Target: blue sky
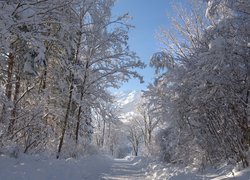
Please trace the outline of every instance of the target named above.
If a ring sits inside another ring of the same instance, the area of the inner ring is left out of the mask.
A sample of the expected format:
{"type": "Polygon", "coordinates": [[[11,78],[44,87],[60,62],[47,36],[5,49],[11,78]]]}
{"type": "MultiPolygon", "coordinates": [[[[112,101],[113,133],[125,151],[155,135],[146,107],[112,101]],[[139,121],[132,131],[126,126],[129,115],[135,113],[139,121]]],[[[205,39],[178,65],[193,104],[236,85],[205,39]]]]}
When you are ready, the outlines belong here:
{"type": "MultiPolygon", "coordinates": [[[[160,51],[160,44],[156,37],[157,33],[161,27],[170,28],[170,21],[168,17],[173,14],[171,6],[173,0],[118,0],[113,10],[113,15],[116,16],[129,12],[127,13],[134,18],[129,22],[136,27],[130,31],[129,36],[129,41],[130,49],[136,52],[139,57],[148,65],[150,58],[154,52],[160,51]]],[[[123,91],[132,90],[139,90],[146,89],[148,83],[153,81],[154,70],[148,67],[142,70],[139,70],[139,73],[144,76],[145,84],[140,84],[138,80],[131,80],[123,85],[119,90],[123,91]]],[[[177,1],[175,2],[185,1],[183,0],[177,1]]]]}

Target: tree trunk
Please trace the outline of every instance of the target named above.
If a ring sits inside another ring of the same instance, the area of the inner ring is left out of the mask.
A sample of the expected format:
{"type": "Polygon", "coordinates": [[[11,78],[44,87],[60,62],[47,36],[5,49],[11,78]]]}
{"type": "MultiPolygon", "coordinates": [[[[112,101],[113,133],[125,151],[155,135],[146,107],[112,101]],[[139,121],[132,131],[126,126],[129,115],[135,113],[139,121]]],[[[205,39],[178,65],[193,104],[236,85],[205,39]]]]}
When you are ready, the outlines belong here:
{"type": "Polygon", "coordinates": [[[62,133],[59,144],[58,149],[57,156],[56,158],[58,159],[60,155],[63,143],[66,130],[68,121],[69,114],[72,100],[73,88],[73,75],[71,75],[71,83],[70,87],[69,96],[67,107],[67,108],[66,112],[63,126],[62,133]]]}
{"type": "Polygon", "coordinates": [[[109,124],[108,128],[109,126],[108,133],[108,138],[110,138],[111,134],[111,123],[110,120],[108,126],[109,124]]]}
{"type": "Polygon", "coordinates": [[[148,127],[149,125],[148,130],[148,144],[151,144],[152,136],[152,128],[153,130],[152,124],[152,120],[149,116],[148,120],[149,118],[149,123],[148,127]]]}
{"type": "Polygon", "coordinates": [[[148,144],[151,144],[152,138],[152,132],[150,128],[148,131],[148,144]]]}
{"type": "Polygon", "coordinates": [[[14,62],[14,56],[11,52],[8,57],[8,68],[7,73],[8,71],[7,78],[6,91],[6,95],[9,100],[11,100],[12,90],[12,81],[11,83],[13,74],[14,62]]]}
{"type": "Polygon", "coordinates": [[[244,136],[245,136],[246,142],[249,148],[250,144],[250,128],[248,123],[249,121],[249,115],[248,111],[249,105],[250,89],[250,87],[247,91],[246,95],[245,104],[245,114],[246,124],[246,128],[244,136]]]}
{"type": "Polygon", "coordinates": [[[39,90],[39,94],[42,90],[43,88],[43,90],[46,89],[46,85],[47,75],[47,65],[43,71],[43,74],[40,81],[39,90]]]}
{"type": "MultiPolygon", "coordinates": [[[[148,125],[147,125],[147,119],[146,119],[146,115],[144,114],[144,142],[146,147],[147,147],[148,144],[148,134],[147,134],[148,125]]],[[[145,112],[144,112],[145,113],[145,112]]]]}
{"type": "Polygon", "coordinates": [[[138,156],[139,144],[139,140],[138,142],[137,138],[136,136],[135,145],[135,149],[136,147],[135,152],[135,156],[138,156]]]}
{"type": "Polygon", "coordinates": [[[106,120],[104,118],[103,122],[103,126],[102,139],[102,148],[104,146],[105,138],[105,134],[106,124],[106,120]]]}
{"type": "Polygon", "coordinates": [[[8,129],[8,133],[11,134],[12,134],[14,125],[16,120],[17,114],[17,108],[18,102],[17,102],[20,90],[20,76],[18,71],[16,74],[15,90],[14,99],[14,106],[12,110],[12,117],[10,121],[10,123],[8,129]]]}
{"type": "MultiPolygon", "coordinates": [[[[82,102],[84,94],[84,87],[87,81],[87,70],[89,67],[89,61],[88,59],[85,67],[84,79],[82,84],[81,93],[80,102],[82,102]]],[[[79,107],[77,119],[76,134],[75,132],[76,141],[76,145],[78,142],[79,134],[80,122],[81,118],[80,120],[81,115],[82,107],[80,104],[79,107]]]]}
{"type": "MultiPolygon", "coordinates": [[[[7,96],[8,100],[11,100],[12,90],[12,81],[11,83],[13,74],[14,62],[14,56],[11,52],[8,57],[8,62],[7,77],[7,81],[5,89],[5,95],[7,96]]],[[[6,110],[7,112],[6,106],[7,105],[3,104],[2,112],[0,121],[3,122],[6,118],[6,110]]]]}
{"type": "MultiPolygon", "coordinates": [[[[75,138],[76,141],[76,144],[78,144],[79,133],[80,125],[80,118],[81,116],[82,106],[79,106],[79,108],[77,118],[76,135],[75,133],[76,140],[75,138]]],[[[82,100],[82,93],[81,95],[81,102],[82,100]]]]}

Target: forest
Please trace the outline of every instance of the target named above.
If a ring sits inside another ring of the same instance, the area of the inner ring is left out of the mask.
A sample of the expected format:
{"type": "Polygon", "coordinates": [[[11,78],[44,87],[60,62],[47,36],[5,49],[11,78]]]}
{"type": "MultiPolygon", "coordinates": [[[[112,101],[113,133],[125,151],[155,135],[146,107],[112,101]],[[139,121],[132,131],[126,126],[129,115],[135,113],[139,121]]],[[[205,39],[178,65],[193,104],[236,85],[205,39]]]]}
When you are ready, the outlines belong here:
{"type": "MultiPolygon", "coordinates": [[[[129,31],[135,27],[129,22],[131,18],[128,13],[115,16],[111,12],[117,0],[0,0],[0,160],[0,179],[17,179],[11,163],[25,161],[16,172],[22,174],[23,179],[49,179],[53,177],[34,173],[21,173],[33,169],[25,164],[40,163],[41,169],[51,163],[62,172],[67,168],[72,168],[75,179],[176,179],[212,179],[206,170],[212,167],[218,171],[222,167],[227,170],[213,176],[215,179],[221,175],[228,177],[234,176],[240,179],[250,179],[250,24],[250,0],[190,0],[189,8],[185,8],[176,2],[173,6],[176,16],[172,18],[172,29],[160,28],[157,39],[161,45],[160,51],[154,53],[148,63],[143,61],[129,46],[129,31]],[[131,79],[137,79],[143,84],[143,77],[137,70],[149,66],[155,70],[154,80],[147,85],[147,89],[139,92],[114,93],[114,89],[118,89],[131,79]],[[120,169],[129,169],[127,173],[123,170],[112,170],[114,163],[127,164],[120,169]],[[128,168],[133,162],[137,173],[128,168]],[[112,169],[102,170],[106,166],[112,169]],[[198,176],[204,171],[203,177],[198,176]],[[182,175],[189,173],[190,177],[182,175]],[[89,170],[93,174],[87,175],[89,170]],[[237,176],[238,171],[243,173],[237,176]],[[99,164],[100,168],[95,168],[99,164]]],[[[55,179],[67,179],[71,177],[58,174],[55,179]]]]}

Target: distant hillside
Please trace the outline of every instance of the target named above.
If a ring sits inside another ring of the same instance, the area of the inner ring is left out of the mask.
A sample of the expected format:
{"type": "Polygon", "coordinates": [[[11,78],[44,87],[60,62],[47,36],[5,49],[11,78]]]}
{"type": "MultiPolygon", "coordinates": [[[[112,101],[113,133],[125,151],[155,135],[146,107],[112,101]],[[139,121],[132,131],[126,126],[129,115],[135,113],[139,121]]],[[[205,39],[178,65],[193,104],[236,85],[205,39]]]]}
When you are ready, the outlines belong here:
{"type": "Polygon", "coordinates": [[[115,93],[117,104],[120,108],[120,110],[121,116],[120,114],[121,119],[125,124],[128,120],[129,119],[137,114],[136,111],[136,107],[137,105],[140,101],[142,94],[142,92],[138,91],[122,91],[124,92],[115,93]]]}

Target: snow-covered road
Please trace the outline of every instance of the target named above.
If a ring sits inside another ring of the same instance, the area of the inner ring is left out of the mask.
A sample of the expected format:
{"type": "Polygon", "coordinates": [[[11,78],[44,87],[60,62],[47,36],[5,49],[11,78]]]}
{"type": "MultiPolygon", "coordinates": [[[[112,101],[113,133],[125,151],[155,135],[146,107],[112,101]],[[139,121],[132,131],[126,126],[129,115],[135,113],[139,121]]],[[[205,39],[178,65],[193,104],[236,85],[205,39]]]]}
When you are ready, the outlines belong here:
{"type": "Polygon", "coordinates": [[[228,168],[217,169],[201,172],[193,171],[190,169],[182,168],[169,164],[167,165],[158,161],[153,161],[146,157],[128,157],[124,159],[116,159],[103,155],[94,155],[76,159],[71,158],[67,159],[57,159],[46,157],[26,155],[21,155],[17,158],[10,157],[2,154],[0,157],[0,180],[74,180],[171,180],[218,180],[227,179],[250,180],[250,169],[246,169],[240,172],[235,172],[233,177],[232,172],[227,170],[228,168]]]}
{"type": "Polygon", "coordinates": [[[32,179],[41,180],[49,179],[58,180],[103,180],[127,180],[143,180],[147,178],[145,176],[147,164],[148,159],[143,157],[130,157],[123,159],[114,159],[110,157],[102,155],[98,155],[83,157],[85,158],[75,159],[71,158],[67,159],[51,159],[44,157],[38,156],[34,156],[22,155],[17,158],[10,157],[5,155],[0,155],[0,180],[34,180],[32,179]]]}
{"type": "Polygon", "coordinates": [[[102,179],[107,180],[145,180],[146,178],[146,165],[142,158],[135,158],[131,159],[127,158],[129,159],[114,159],[114,161],[110,169],[110,171],[103,176],[102,179]]]}

